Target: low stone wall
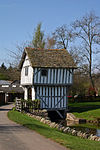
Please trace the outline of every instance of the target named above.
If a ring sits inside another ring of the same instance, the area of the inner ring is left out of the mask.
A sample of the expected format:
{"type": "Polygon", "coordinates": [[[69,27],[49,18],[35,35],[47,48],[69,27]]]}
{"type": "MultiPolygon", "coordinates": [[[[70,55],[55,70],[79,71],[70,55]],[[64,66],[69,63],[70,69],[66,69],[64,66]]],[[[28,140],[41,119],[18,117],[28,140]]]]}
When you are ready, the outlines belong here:
{"type": "Polygon", "coordinates": [[[100,118],[98,118],[94,120],[87,120],[87,123],[98,124],[96,125],[100,124],[100,118]]]}
{"type": "Polygon", "coordinates": [[[96,124],[96,125],[100,124],[100,118],[98,118],[94,120],[88,120],[80,118],[76,118],[72,113],[67,113],[66,118],[67,121],[72,121],[76,123],[89,123],[96,124]]]}
{"type": "Polygon", "coordinates": [[[66,134],[70,134],[74,136],[77,136],[82,138],[96,141],[100,141],[100,137],[97,137],[96,135],[85,133],[81,131],[78,131],[69,127],[66,127],[60,124],[53,122],[52,122],[48,119],[44,118],[40,116],[35,115],[28,113],[27,114],[27,115],[40,121],[40,122],[44,122],[43,123],[48,125],[52,128],[55,128],[59,130],[60,131],[61,131],[66,134]]]}
{"type": "Polygon", "coordinates": [[[37,116],[39,116],[46,119],[50,119],[48,117],[48,113],[46,109],[42,109],[44,110],[33,110],[31,114],[37,116]]]}
{"type": "Polygon", "coordinates": [[[73,121],[77,123],[86,123],[87,122],[86,119],[78,118],[77,118],[71,113],[67,113],[66,118],[66,120],[71,121],[73,121]]]}

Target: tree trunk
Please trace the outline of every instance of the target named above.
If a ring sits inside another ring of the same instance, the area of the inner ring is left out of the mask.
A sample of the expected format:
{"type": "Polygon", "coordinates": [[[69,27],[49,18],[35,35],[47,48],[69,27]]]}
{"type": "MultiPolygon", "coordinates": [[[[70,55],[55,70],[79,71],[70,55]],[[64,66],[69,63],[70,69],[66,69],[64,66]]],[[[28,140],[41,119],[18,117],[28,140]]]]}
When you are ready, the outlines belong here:
{"type": "Polygon", "coordinates": [[[94,86],[94,82],[92,76],[92,53],[91,42],[90,44],[90,56],[89,69],[89,75],[91,84],[94,89],[95,87],[94,86]]]}

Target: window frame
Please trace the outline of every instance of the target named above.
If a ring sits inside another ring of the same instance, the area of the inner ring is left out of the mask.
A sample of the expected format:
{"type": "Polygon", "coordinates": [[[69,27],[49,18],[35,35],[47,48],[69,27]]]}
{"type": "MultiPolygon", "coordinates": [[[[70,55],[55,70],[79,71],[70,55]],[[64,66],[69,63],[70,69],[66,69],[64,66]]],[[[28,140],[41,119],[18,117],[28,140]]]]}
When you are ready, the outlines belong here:
{"type": "Polygon", "coordinates": [[[28,76],[29,70],[29,66],[25,66],[25,76],[28,76]]]}
{"type": "Polygon", "coordinates": [[[41,76],[46,77],[47,77],[48,73],[48,70],[46,69],[42,69],[41,72],[41,76]]]}

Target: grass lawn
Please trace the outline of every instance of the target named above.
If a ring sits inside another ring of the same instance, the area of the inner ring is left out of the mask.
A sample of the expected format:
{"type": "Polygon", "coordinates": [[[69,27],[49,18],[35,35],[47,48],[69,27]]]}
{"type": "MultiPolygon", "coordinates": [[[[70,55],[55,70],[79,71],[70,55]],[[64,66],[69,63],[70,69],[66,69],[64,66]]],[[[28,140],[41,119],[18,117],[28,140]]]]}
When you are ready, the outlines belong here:
{"type": "Polygon", "coordinates": [[[79,118],[83,118],[89,120],[95,120],[96,118],[100,118],[100,102],[85,102],[81,103],[69,103],[70,112],[72,112],[75,116],[79,118]]]}
{"type": "Polygon", "coordinates": [[[65,134],[61,132],[56,129],[53,129],[49,127],[50,126],[44,124],[39,121],[37,121],[37,120],[30,117],[25,114],[23,114],[19,112],[12,110],[13,111],[9,111],[8,114],[9,119],[10,119],[31,129],[34,130],[40,134],[57,142],[72,150],[100,150],[100,142],[87,140],[88,139],[82,139],[76,136],[68,135],[70,134],[65,134]]]}

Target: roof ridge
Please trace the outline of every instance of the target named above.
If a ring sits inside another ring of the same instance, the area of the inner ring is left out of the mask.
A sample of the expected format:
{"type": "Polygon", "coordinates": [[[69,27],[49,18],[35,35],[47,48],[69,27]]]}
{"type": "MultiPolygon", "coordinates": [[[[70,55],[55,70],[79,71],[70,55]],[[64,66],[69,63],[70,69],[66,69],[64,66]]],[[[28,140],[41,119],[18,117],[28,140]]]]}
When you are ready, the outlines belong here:
{"type": "Polygon", "coordinates": [[[67,50],[65,49],[53,49],[41,48],[35,48],[29,47],[25,47],[25,49],[29,49],[36,50],[67,50]]]}

